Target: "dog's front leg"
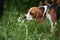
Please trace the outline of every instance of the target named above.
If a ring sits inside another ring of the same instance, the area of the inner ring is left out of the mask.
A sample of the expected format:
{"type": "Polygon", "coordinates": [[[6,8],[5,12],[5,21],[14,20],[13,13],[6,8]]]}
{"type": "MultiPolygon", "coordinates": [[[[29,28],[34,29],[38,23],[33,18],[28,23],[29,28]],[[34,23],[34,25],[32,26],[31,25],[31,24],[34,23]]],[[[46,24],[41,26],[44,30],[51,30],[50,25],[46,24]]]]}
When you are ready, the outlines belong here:
{"type": "Polygon", "coordinates": [[[51,32],[53,35],[54,31],[54,26],[53,22],[51,18],[51,15],[47,13],[46,14],[47,18],[49,21],[51,25],[51,32]]]}

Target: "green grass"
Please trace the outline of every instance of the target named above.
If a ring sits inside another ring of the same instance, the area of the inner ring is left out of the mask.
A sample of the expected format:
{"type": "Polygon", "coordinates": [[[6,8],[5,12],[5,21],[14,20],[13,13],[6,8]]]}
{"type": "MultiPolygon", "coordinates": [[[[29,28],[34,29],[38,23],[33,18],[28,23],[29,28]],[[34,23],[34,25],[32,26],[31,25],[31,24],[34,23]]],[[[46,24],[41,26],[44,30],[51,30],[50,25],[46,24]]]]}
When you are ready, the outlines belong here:
{"type": "MultiPolygon", "coordinates": [[[[49,21],[45,20],[41,23],[36,23],[36,21],[35,20],[31,21],[24,20],[23,17],[25,13],[26,12],[20,12],[20,13],[16,10],[4,10],[4,13],[0,21],[0,40],[56,40],[56,37],[52,36],[51,37],[50,29],[50,25],[49,21]],[[19,22],[17,21],[18,17],[21,17],[21,21],[19,22]]],[[[57,37],[58,39],[59,40],[59,37],[57,37]]]]}

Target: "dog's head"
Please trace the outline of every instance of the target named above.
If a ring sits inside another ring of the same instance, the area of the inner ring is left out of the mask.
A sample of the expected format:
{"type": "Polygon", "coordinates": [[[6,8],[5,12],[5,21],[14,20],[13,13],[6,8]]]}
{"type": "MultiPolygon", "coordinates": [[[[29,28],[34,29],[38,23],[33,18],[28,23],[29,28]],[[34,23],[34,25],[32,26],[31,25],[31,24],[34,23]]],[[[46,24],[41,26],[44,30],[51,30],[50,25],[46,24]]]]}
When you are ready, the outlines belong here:
{"type": "Polygon", "coordinates": [[[33,20],[35,17],[36,21],[36,22],[40,22],[43,21],[44,17],[43,18],[42,10],[38,7],[33,7],[29,9],[27,14],[25,16],[26,19],[29,20],[33,20]]]}

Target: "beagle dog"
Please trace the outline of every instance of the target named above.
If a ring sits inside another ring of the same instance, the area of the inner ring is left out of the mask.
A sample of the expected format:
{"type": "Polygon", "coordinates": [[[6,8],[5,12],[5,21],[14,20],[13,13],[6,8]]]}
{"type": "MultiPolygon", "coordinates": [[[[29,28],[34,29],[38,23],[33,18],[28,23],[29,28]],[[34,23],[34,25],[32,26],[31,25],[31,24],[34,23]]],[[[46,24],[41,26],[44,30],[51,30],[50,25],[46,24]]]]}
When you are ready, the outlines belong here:
{"type": "Polygon", "coordinates": [[[31,7],[28,11],[28,12],[25,16],[26,19],[29,20],[33,20],[35,17],[37,23],[38,22],[42,22],[44,20],[45,16],[46,16],[49,21],[50,21],[51,27],[51,33],[54,32],[55,27],[57,23],[56,21],[57,17],[56,12],[54,8],[48,8],[48,6],[46,4],[45,6],[37,7],[31,7]],[[43,8],[44,10],[45,11],[42,10],[43,8]],[[46,14],[47,15],[45,15],[45,14],[46,14]]]}

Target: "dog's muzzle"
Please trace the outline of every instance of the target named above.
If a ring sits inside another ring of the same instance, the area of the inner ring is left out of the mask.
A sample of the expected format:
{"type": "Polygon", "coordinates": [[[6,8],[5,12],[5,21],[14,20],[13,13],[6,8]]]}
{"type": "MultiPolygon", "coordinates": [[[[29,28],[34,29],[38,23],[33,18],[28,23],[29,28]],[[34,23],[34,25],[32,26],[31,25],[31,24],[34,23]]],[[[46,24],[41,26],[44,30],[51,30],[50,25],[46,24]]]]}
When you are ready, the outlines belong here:
{"type": "Polygon", "coordinates": [[[32,20],[33,19],[31,15],[27,15],[27,13],[24,17],[24,19],[28,20],[32,20]]]}

